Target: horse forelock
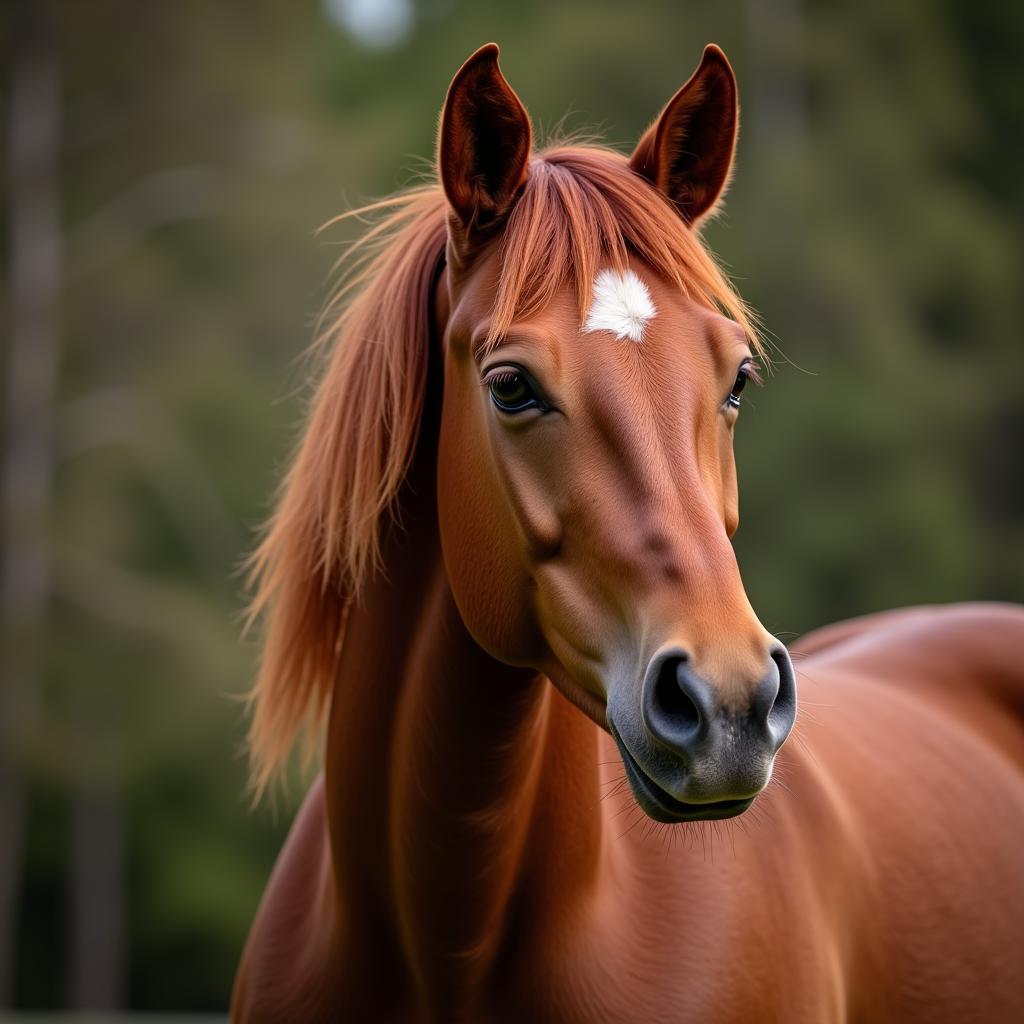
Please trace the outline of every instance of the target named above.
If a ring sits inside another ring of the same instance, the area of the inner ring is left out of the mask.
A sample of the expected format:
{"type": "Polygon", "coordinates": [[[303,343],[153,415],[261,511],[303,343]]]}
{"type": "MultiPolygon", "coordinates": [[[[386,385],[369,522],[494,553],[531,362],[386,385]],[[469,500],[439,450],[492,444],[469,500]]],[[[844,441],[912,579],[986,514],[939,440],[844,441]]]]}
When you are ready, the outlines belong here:
{"type": "Polygon", "coordinates": [[[530,163],[530,173],[501,237],[501,269],[486,344],[493,347],[517,319],[538,313],[566,283],[575,293],[581,326],[590,310],[598,272],[610,267],[624,274],[631,257],[639,260],[701,305],[722,311],[741,326],[755,350],[763,354],[753,317],[695,231],[686,226],[668,200],[642,177],[631,170],[625,157],[605,147],[560,145],[539,152],[530,163]]]}

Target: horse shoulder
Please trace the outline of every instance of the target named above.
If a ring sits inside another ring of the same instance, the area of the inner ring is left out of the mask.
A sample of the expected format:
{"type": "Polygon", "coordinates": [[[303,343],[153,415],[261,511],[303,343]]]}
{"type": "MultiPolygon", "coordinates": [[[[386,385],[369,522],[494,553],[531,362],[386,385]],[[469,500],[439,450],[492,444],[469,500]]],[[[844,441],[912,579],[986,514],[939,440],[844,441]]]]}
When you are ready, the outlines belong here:
{"type": "Polygon", "coordinates": [[[871,1020],[921,1019],[928,1006],[931,1020],[1008,1019],[1021,1002],[1007,958],[1024,943],[1024,865],[1019,856],[1024,831],[1024,609],[1001,604],[968,604],[913,609],[839,625],[794,646],[803,706],[787,784],[793,792],[792,808],[823,857],[818,872],[832,889],[826,904],[838,934],[848,935],[851,989],[871,1020]],[[826,857],[827,836],[838,838],[826,857]],[[837,876],[835,857],[845,857],[837,876]]]}

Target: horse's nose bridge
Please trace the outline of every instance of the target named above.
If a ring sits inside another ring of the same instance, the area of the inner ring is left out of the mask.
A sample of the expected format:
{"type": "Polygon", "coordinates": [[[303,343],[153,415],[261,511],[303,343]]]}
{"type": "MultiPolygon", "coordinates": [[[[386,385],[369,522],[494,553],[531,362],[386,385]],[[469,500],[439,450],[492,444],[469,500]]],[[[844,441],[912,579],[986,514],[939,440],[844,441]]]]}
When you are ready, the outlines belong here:
{"type": "Polygon", "coordinates": [[[709,570],[721,569],[717,557],[722,542],[729,546],[717,496],[710,492],[702,470],[694,431],[672,431],[669,437],[654,410],[640,409],[604,394],[594,397],[592,412],[593,435],[603,441],[587,449],[586,457],[575,459],[570,487],[571,505],[596,543],[607,571],[625,588],[632,582],[648,594],[669,585],[687,585],[704,578],[709,570]]]}
{"type": "Polygon", "coordinates": [[[642,556],[646,570],[643,574],[645,589],[639,600],[662,637],[675,636],[682,640],[699,663],[711,663],[716,675],[728,680],[738,669],[752,673],[763,660],[769,637],[750,604],[731,543],[718,522],[717,529],[707,528],[683,538],[668,536],[658,528],[638,539],[646,548],[642,556]]]}
{"type": "Polygon", "coordinates": [[[695,477],[690,488],[676,486],[675,481],[658,485],[651,482],[642,490],[617,501],[614,515],[602,517],[599,527],[612,570],[635,580],[647,595],[664,591],[705,592],[712,583],[717,588],[728,588],[739,582],[738,567],[723,524],[695,477]]]}
{"type": "Polygon", "coordinates": [[[655,646],[675,637],[702,663],[708,651],[726,651],[733,664],[714,667],[729,700],[737,699],[735,685],[737,663],[751,676],[763,666],[768,635],[752,610],[742,582],[736,556],[712,496],[706,492],[696,466],[682,466],[669,473],[667,467],[655,466],[630,481],[630,487],[611,487],[606,472],[575,476],[571,514],[568,518],[566,553],[576,552],[573,563],[594,593],[600,593],[622,612],[627,627],[636,634],[644,664],[655,646]]]}

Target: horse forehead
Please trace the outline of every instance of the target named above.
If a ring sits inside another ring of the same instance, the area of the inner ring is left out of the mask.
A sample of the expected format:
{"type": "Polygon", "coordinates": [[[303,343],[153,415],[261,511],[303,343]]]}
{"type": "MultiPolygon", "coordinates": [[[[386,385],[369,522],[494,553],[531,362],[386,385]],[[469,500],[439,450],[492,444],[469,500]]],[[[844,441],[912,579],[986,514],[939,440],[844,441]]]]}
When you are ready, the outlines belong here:
{"type": "Polygon", "coordinates": [[[729,341],[740,329],[732,321],[692,300],[674,283],[664,280],[643,263],[633,261],[624,268],[602,267],[595,275],[580,334],[604,333],[623,343],[630,342],[640,350],[666,342],[678,347],[688,342],[705,347],[729,341]]]}
{"type": "MultiPolygon", "coordinates": [[[[688,297],[675,283],[664,280],[640,260],[631,260],[623,269],[604,265],[595,272],[584,309],[578,307],[578,296],[569,279],[554,290],[544,307],[516,324],[508,333],[516,337],[524,326],[537,329],[527,332],[544,343],[557,361],[608,367],[610,361],[632,376],[646,371],[659,374],[682,358],[692,371],[718,362],[719,350],[730,347],[742,333],[737,324],[688,297]]],[[[459,299],[456,319],[462,324],[474,350],[489,331],[501,269],[500,258],[489,258],[458,282],[459,299]]]]}
{"type": "Polygon", "coordinates": [[[725,353],[733,347],[742,333],[737,325],[714,310],[705,307],[687,296],[677,285],[664,280],[642,265],[635,264],[621,270],[603,268],[595,275],[589,306],[584,310],[579,332],[571,344],[573,360],[607,371],[613,367],[628,378],[638,380],[647,377],[662,379],[667,372],[682,371],[692,387],[697,375],[714,375],[725,353]]]}

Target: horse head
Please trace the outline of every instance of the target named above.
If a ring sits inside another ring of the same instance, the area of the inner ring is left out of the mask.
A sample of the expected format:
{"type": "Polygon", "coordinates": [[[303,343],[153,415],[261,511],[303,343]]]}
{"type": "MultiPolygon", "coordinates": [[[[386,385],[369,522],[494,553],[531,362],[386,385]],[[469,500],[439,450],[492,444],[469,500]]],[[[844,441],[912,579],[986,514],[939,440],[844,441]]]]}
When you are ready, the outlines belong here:
{"type": "Polygon", "coordinates": [[[635,798],[651,817],[665,822],[728,817],[745,810],[769,781],[775,756],[795,722],[794,674],[786,650],[760,623],[745,594],[731,540],[739,521],[733,441],[745,385],[758,377],[759,346],[743,309],[699,241],[699,224],[714,211],[729,180],[737,129],[737,94],[733,73],[722,51],[709,45],[696,72],[667,105],[628,160],[606,149],[566,146],[533,153],[529,116],[498,68],[496,46],[474,53],[451,83],[441,119],[438,168],[447,203],[446,269],[442,283],[444,391],[438,458],[439,522],[446,569],[462,617],[477,643],[498,660],[538,670],[616,739],[635,798]]]}

